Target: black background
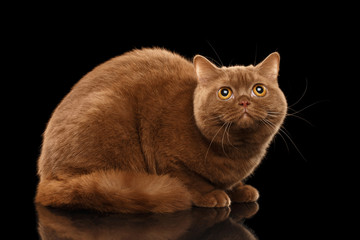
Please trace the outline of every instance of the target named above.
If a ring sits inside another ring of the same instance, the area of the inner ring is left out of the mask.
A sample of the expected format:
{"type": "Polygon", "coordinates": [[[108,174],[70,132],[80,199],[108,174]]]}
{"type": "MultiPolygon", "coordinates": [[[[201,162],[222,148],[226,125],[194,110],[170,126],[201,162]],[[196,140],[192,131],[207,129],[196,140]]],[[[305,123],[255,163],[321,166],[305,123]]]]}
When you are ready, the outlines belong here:
{"type": "MultiPolygon", "coordinates": [[[[275,19],[270,14],[258,23],[256,15],[249,19],[224,18],[215,20],[213,16],[206,19],[189,14],[190,21],[170,21],[168,15],[157,18],[153,23],[149,21],[149,15],[141,18],[140,23],[135,22],[140,16],[118,18],[114,15],[101,21],[99,14],[88,14],[92,20],[84,19],[74,22],[70,21],[67,14],[48,11],[43,14],[30,14],[15,26],[9,27],[4,50],[9,53],[8,62],[4,66],[9,75],[4,80],[4,107],[6,111],[4,129],[9,133],[5,150],[10,152],[9,166],[5,165],[7,174],[2,182],[13,210],[8,222],[11,227],[27,233],[30,239],[36,236],[36,215],[33,203],[37,181],[36,162],[40,152],[41,135],[53,110],[74,84],[85,74],[97,65],[113,57],[135,48],[158,46],[174,51],[190,59],[197,54],[205,55],[220,65],[245,65],[257,63],[273,51],[278,51],[281,57],[279,83],[291,107],[289,113],[299,112],[294,116],[289,116],[284,123],[285,133],[276,136],[263,162],[248,181],[260,191],[259,211],[254,217],[245,222],[260,239],[306,237],[311,239],[317,236],[339,233],[339,219],[352,212],[351,193],[346,186],[351,182],[346,177],[352,168],[351,157],[347,148],[348,144],[347,127],[351,126],[346,108],[348,98],[350,67],[357,46],[351,33],[344,27],[352,19],[345,19],[346,23],[333,19],[331,14],[316,19],[317,15],[306,11],[289,20],[288,16],[275,19]],[[297,17],[309,20],[299,22],[297,17]]],[[[340,234],[348,233],[342,229],[340,234]]]]}

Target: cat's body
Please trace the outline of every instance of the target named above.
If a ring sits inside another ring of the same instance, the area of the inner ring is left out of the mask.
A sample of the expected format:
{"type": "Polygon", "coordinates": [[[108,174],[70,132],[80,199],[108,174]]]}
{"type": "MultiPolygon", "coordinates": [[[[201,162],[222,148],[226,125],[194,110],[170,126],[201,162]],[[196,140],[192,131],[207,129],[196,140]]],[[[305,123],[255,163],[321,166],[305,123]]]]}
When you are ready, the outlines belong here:
{"type": "Polygon", "coordinates": [[[255,201],[258,197],[258,192],[250,186],[243,185],[241,181],[251,174],[261,161],[271,140],[283,122],[286,112],[286,101],[277,84],[277,75],[279,59],[278,54],[273,54],[257,66],[218,68],[200,56],[195,57],[194,64],[176,54],[160,49],[150,49],[136,50],[110,60],[94,69],[80,80],[59,105],[51,117],[45,132],[41,155],[38,164],[40,180],[36,198],[37,202],[50,206],[93,209],[99,211],[122,212],[171,212],[188,208],[192,205],[207,207],[221,207],[230,205],[230,196],[232,201],[255,201]],[[255,96],[253,86],[259,83],[263,84],[266,96],[255,96]],[[230,92],[232,97],[222,96],[230,92]]]}

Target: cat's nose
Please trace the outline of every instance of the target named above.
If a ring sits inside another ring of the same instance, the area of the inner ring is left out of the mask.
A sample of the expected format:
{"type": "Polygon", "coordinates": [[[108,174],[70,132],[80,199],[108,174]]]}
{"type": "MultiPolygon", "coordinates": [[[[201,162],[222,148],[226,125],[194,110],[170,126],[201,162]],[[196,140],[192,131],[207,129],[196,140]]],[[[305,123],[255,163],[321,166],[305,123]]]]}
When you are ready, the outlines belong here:
{"type": "Polygon", "coordinates": [[[246,100],[243,100],[239,102],[239,105],[243,106],[245,109],[249,104],[250,106],[250,102],[246,100]]]}

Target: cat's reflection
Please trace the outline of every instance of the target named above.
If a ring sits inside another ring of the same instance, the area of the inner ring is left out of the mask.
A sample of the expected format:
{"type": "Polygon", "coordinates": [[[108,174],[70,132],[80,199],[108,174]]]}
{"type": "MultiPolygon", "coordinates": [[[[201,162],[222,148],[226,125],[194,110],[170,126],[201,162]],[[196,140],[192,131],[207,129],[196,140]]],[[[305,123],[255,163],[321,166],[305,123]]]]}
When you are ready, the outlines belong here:
{"type": "Polygon", "coordinates": [[[187,211],[178,212],[170,214],[140,214],[136,215],[124,214],[116,214],[100,215],[95,213],[83,212],[71,212],[64,210],[54,209],[38,205],[36,207],[38,215],[38,228],[39,234],[43,240],[54,239],[130,239],[143,240],[158,239],[162,240],[169,239],[239,239],[243,240],[256,239],[254,233],[242,224],[243,220],[252,216],[258,211],[258,203],[249,203],[247,204],[234,204],[229,208],[216,208],[211,209],[201,208],[193,208],[187,211]]]}

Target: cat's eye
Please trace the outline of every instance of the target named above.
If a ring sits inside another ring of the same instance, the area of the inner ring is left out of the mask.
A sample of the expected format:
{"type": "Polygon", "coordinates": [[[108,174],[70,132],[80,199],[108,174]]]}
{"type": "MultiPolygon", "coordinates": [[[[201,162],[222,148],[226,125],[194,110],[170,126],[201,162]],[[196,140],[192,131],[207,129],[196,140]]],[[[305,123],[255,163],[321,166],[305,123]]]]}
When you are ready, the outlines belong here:
{"type": "Polygon", "coordinates": [[[267,91],[264,85],[260,84],[256,84],[256,86],[255,84],[252,90],[253,95],[257,96],[258,97],[262,97],[266,95],[267,91]]]}
{"type": "Polygon", "coordinates": [[[219,89],[218,93],[218,97],[222,100],[228,100],[232,95],[232,90],[228,87],[223,87],[219,89]]]}

